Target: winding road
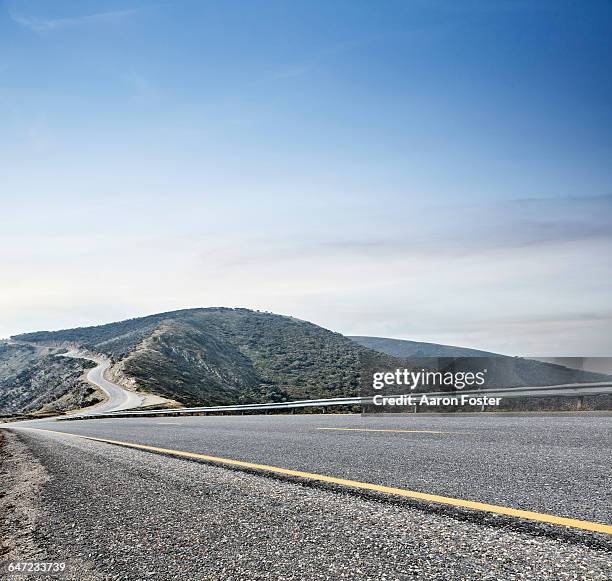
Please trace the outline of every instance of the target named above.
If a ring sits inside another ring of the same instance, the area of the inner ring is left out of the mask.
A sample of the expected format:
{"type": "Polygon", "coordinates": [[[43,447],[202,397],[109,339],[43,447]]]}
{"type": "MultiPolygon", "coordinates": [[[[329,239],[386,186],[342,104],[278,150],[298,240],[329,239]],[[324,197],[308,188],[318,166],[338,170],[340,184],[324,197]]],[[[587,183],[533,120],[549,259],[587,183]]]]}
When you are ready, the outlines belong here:
{"type": "Polygon", "coordinates": [[[104,373],[110,368],[111,364],[110,360],[101,360],[96,367],[91,369],[87,375],[87,380],[91,383],[97,386],[106,393],[108,400],[95,407],[96,412],[106,412],[131,409],[141,407],[145,404],[146,396],[126,389],[116,384],[109,381],[104,377],[104,373]]]}
{"type": "Polygon", "coordinates": [[[66,415],[80,415],[94,411],[100,413],[133,409],[152,404],[160,404],[168,401],[163,398],[149,394],[145,394],[132,391],[112,382],[105,378],[105,373],[111,366],[111,362],[108,358],[79,351],[71,351],[61,356],[74,358],[85,359],[95,362],[97,365],[87,373],[87,381],[101,389],[106,394],[107,399],[103,402],[86,410],[76,410],[66,415]]]}

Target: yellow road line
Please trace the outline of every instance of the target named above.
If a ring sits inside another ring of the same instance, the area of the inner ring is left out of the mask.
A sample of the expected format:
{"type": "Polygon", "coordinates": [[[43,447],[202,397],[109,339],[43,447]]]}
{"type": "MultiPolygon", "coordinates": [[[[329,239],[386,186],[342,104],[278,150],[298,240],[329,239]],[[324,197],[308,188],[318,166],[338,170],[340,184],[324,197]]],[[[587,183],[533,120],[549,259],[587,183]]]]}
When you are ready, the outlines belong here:
{"type": "Polygon", "coordinates": [[[457,433],[455,432],[449,432],[429,430],[407,429],[380,429],[358,428],[330,427],[320,427],[316,430],[339,431],[346,431],[369,432],[379,432],[402,433],[419,433],[442,434],[446,434],[457,433]]]}
{"type": "Polygon", "coordinates": [[[376,492],[430,502],[523,519],[612,535],[612,526],[600,523],[563,517],[547,514],[455,498],[436,495],[403,489],[301,471],[213,456],[128,442],[36,428],[18,428],[47,432],[153,452],[184,458],[201,460],[212,463],[277,474],[376,492]]]}

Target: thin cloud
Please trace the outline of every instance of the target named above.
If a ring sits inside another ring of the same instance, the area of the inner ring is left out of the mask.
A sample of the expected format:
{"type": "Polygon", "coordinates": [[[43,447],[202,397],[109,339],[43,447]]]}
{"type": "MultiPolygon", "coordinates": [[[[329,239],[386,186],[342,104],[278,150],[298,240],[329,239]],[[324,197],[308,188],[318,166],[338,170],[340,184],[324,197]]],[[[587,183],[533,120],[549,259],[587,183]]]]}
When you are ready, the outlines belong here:
{"type": "Polygon", "coordinates": [[[321,66],[323,62],[332,57],[355,50],[361,49],[369,44],[383,37],[379,34],[377,35],[371,35],[365,38],[337,42],[320,50],[315,52],[303,61],[291,63],[281,67],[276,70],[269,73],[254,81],[253,85],[270,82],[279,81],[301,77],[309,74],[321,66]]]}
{"type": "Polygon", "coordinates": [[[39,18],[19,13],[13,10],[9,11],[9,16],[14,22],[31,31],[38,34],[43,34],[59,30],[73,28],[85,25],[98,23],[105,24],[116,23],[128,17],[136,12],[136,9],[121,10],[96,13],[82,16],[51,19],[47,19],[39,18]]]}
{"type": "Polygon", "coordinates": [[[132,72],[123,76],[123,80],[126,85],[131,91],[131,99],[135,102],[144,105],[157,103],[161,100],[161,95],[159,91],[153,83],[143,76],[137,73],[132,72]]]}

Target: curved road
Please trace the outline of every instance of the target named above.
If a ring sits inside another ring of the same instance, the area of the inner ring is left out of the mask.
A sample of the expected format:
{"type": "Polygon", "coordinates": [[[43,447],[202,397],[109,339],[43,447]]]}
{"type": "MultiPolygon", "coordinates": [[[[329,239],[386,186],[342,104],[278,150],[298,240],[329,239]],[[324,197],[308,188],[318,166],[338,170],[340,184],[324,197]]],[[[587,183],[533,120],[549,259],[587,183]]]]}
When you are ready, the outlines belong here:
{"type": "MultiPolygon", "coordinates": [[[[483,414],[375,416],[323,414],[102,418],[60,422],[52,418],[1,425],[6,451],[0,483],[13,512],[25,516],[1,532],[13,543],[22,559],[30,554],[70,559],[78,579],[85,569],[107,579],[235,579],[304,581],[350,579],[357,581],[427,579],[432,581],[514,579],[607,581],[610,577],[612,505],[609,494],[611,437],[609,412],[587,414],[483,414]]],[[[134,393],[103,378],[110,361],[76,351],[67,355],[96,360],[87,377],[110,397],[95,410],[103,412],[139,406],[147,395],[134,393]]]]}
{"type": "MultiPolygon", "coordinates": [[[[435,581],[514,579],[608,581],[611,565],[609,480],[610,414],[502,416],[498,414],[442,416],[376,417],[324,414],[87,419],[71,422],[24,422],[6,425],[7,462],[16,459],[0,475],[0,485],[11,491],[11,477],[20,514],[31,514],[21,487],[29,481],[43,517],[29,541],[44,556],[62,555],[76,566],[87,566],[103,579],[231,579],[305,581],[348,579],[355,581],[424,579],[435,581]],[[462,509],[463,500],[532,512],[530,520],[462,509]],[[454,506],[374,492],[386,487],[456,499],[454,506]],[[587,520],[598,528],[566,527],[546,517],[587,520]],[[39,484],[27,479],[38,473],[48,476],[39,484]],[[368,485],[357,490],[350,482],[368,485]]],[[[21,548],[25,546],[22,520],[14,532],[5,534],[21,548]]]]}

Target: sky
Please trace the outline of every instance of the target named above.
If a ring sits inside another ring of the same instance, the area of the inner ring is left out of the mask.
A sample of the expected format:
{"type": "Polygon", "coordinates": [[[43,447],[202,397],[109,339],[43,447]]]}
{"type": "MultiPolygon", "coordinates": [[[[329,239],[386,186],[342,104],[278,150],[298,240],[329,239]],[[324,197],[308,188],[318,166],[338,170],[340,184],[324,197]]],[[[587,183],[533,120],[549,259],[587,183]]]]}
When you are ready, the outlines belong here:
{"type": "Polygon", "coordinates": [[[338,332],[445,343],[526,356],[612,356],[612,5],[609,1],[446,0],[202,1],[6,0],[0,6],[0,338],[20,332],[91,325],[175,309],[202,306],[238,306],[297,316],[338,332]]]}

